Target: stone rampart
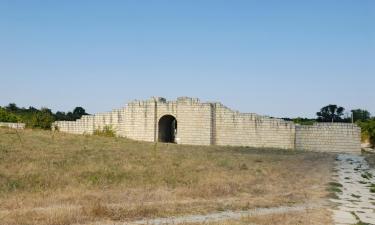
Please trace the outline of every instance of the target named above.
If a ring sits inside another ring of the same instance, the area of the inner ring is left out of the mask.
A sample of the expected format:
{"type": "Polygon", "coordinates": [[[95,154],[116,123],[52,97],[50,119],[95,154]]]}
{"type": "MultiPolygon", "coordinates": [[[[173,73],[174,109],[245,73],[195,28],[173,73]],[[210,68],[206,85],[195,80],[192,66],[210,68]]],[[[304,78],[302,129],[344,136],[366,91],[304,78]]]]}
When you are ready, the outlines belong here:
{"type": "Polygon", "coordinates": [[[348,124],[316,124],[312,126],[301,126],[288,121],[250,113],[241,113],[230,109],[219,103],[202,103],[196,98],[181,97],[174,101],[167,101],[163,98],[155,97],[148,100],[142,101],[135,100],[129,103],[123,108],[104,113],[85,116],[76,121],[57,121],[52,126],[62,132],[78,134],[93,134],[95,130],[109,126],[114,130],[117,136],[143,141],[155,142],[160,141],[160,134],[173,136],[173,141],[180,144],[201,145],[212,145],[245,146],[265,148],[295,149],[319,151],[360,151],[360,130],[356,125],[348,124]],[[160,124],[164,117],[172,118],[173,126],[172,132],[172,124],[160,124]],[[169,130],[163,130],[167,126],[169,130]]]}
{"type": "Polygon", "coordinates": [[[292,122],[288,122],[281,119],[277,119],[250,113],[240,113],[232,110],[220,104],[215,104],[216,130],[216,145],[248,146],[266,148],[272,148],[293,149],[295,140],[295,126],[292,122]]]}

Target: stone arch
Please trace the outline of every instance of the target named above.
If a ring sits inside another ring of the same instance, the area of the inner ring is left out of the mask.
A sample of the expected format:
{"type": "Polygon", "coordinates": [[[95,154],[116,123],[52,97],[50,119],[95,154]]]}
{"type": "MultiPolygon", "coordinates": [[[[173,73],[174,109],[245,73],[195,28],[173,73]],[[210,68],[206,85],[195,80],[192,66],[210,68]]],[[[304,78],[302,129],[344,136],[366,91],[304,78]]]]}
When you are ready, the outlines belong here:
{"type": "Polygon", "coordinates": [[[159,142],[174,143],[176,142],[175,137],[176,139],[177,129],[177,121],[175,117],[174,116],[167,114],[169,115],[165,115],[160,118],[158,124],[158,140],[159,142]]]}

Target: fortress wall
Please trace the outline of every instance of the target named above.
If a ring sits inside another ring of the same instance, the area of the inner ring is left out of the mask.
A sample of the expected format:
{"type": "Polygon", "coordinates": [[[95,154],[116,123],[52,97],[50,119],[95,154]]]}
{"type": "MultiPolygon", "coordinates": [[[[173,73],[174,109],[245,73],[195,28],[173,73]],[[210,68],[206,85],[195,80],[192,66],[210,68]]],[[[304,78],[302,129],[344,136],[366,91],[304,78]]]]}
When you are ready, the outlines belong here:
{"type": "Polygon", "coordinates": [[[198,145],[211,145],[211,126],[212,122],[211,115],[211,107],[210,103],[200,103],[198,99],[180,98],[179,97],[178,101],[177,114],[177,121],[178,123],[177,136],[179,143],[183,144],[198,145]]]}
{"type": "Polygon", "coordinates": [[[25,123],[16,123],[4,122],[0,122],[0,127],[5,127],[15,129],[24,129],[25,127],[25,123]]]}
{"type": "Polygon", "coordinates": [[[120,110],[114,110],[110,112],[104,113],[100,113],[93,115],[86,115],[82,116],[82,118],[75,121],[57,121],[52,124],[52,130],[56,127],[62,132],[77,134],[93,134],[95,130],[102,130],[106,126],[110,126],[117,134],[120,130],[120,123],[123,118],[123,110],[119,109],[120,110]]]}
{"type": "Polygon", "coordinates": [[[215,141],[217,145],[245,146],[271,148],[294,149],[295,135],[295,127],[293,123],[278,119],[271,118],[250,113],[240,113],[229,109],[221,104],[218,103],[214,105],[216,110],[215,121],[215,126],[216,130],[215,141]]]}
{"type": "Polygon", "coordinates": [[[124,116],[123,120],[120,125],[122,131],[118,134],[121,136],[136,140],[153,142],[155,137],[154,138],[155,118],[155,102],[152,98],[151,100],[141,101],[134,101],[130,103],[125,107],[124,112],[124,116]]]}
{"type": "Polygon", "coordinates": [[[328,152],[360,152],[361,149],[360,140],[361,129],[355,124],[339,123],[317,123],[311,126],[305,125],[296,125],[296,149],[301,150],[321,151],[328,152]]]}
{"type": "Polygon", "coordinates": [[[84,116],[76,121],[57,121],[52,125],[58,127],[61,132],[77,134],[91,134],[97,129],[102,129],[106,126],[111,126],[118,136],[143,141],[158,141],[158,122],[163,115],[173,115],[177,120],[177,128],[176,141],[180,144],[199,145],[248,146],[252,147],[269,148],[296,149],[318,151],[344,151],[351,152],[360,150],[360,128],[353,124],[323,123],[315,124],[311,126],[302,126],[282,120],[250,113],[241,113],[232,110],[219,103],[200,103],[199,99],[181,97],[174,101],[167,101],[163,98],[154,98],[144,101],[132,101],[124,108],[105,113],[84,116]]]}
{"type": "Polygon", "coordinates": [[[125,110],[123,107],[122,109],[118,109],[114,110],[111,112],[111,116],[110,123],[112,128],[116,133],[119,137],[123,127],[123,122],[125,119],[125,110]]]}
{"type": "Polygon", "coordinates": [[[111,114],[112,114],[111,119],[111,124],[112,128],[115,132],[117,136],[125,137],[123,136],[125,135],[124,132],[123,132],[125,128],[124,120],[125,122],[125,115],[126,109],[124,108],[120,108],[122,109],[117,109],[112,111],[111,114]]]}

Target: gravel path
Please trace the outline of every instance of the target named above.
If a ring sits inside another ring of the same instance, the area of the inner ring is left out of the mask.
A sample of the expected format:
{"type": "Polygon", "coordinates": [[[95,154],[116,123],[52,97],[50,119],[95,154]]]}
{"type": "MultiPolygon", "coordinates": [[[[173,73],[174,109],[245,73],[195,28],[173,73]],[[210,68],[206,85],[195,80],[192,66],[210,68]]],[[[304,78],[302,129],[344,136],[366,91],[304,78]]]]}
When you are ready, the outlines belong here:
{"type": "Polygon", "coordinates": [[[343,192],[337,193],[338,199],[332,199],[330,200],[338,204],[337,209],[333,210],[334,221],[336,225],[342,225],[355,224],[361,221],[364,223],[375,224],[375,193],[370,193],[370,186],[375,184],[375,169],[371,170],[363,157],[359,155],[345,154],[339,154],[336,161],[335,181],[343,186],[335,185],[343,192]]]}

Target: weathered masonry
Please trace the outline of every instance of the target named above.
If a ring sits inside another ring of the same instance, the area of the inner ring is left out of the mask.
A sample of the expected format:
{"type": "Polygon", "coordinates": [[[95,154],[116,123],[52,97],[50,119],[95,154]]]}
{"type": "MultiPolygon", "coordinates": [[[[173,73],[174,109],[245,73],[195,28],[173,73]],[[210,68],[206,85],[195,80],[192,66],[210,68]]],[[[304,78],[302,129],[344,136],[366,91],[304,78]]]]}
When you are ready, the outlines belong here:
{"type": "Polygon", "coordinates": [[[356,125],[350,124],[322,123],[311,126],[302,126],[280,119],[249,113],[241,113],[232,110],[219,103],[201,102],[195,98],[181,97],[174,101],[167,101],[163,98],[155,97],[148,100],[130,102],[126,107],[108,112],[85,116],[76,121],[57,121],[52,126],[62,132],[81,134],[93,134],[95,130],[100,130],[106,127],[111,127],[118,136],[142,141],[157,142],[167,142],[194,145],[216,145],[245,146],[267,148],[296,149],[323,151],[345,151],[354,152],[360,150],[360,129],[356,125]]]}
{"type": "Polygon", "coordinates": [[[25,128],[25,124],[23,123],[14,123],[4,122],[0,122],[0,127],[5,127],[15,129],[23,129],[25,128]]]}

